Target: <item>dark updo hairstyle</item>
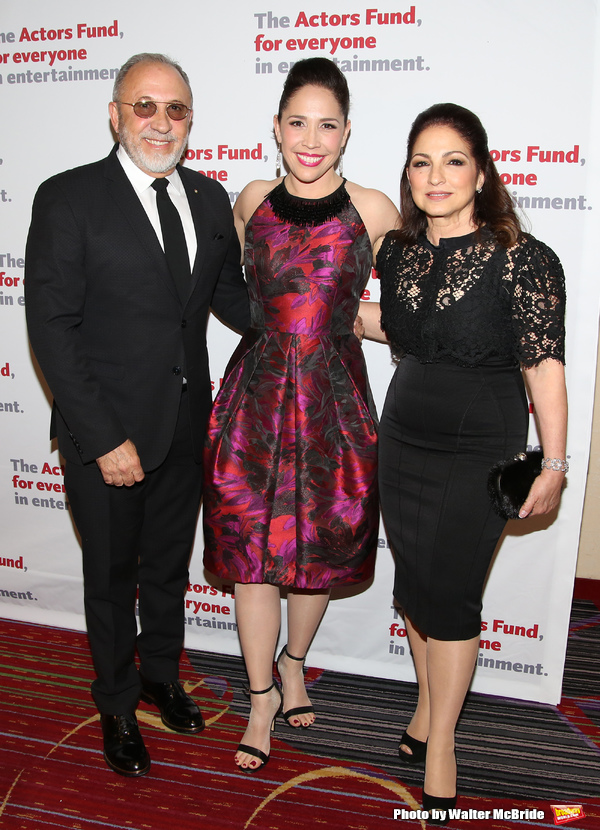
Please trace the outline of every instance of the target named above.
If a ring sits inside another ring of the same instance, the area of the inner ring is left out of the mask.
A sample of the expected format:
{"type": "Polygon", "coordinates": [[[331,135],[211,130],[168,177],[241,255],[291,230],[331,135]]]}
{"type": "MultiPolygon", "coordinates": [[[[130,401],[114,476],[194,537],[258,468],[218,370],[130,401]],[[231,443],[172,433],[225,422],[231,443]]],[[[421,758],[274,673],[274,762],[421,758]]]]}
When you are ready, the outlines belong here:
{"type": "Polygon", "coordinates": [[[467,144],[476,163],[478,172],[483,172],[485,178],[481,192],[474,195],[473,222],[478,229],[485,225],[493,234],[497,242],[504,247],[510,247],[522,237],[522,230],[509,193],[502,182],[490,155],[487,135],[479,118],[468,109],[452,103],[440,103],[432,106],[418,115],[412,125],[407,142],[407,156],[401,179],[400,193],[402,225],[395,235],[404,244],[414,244],[420,234],[424,233],[427,227],[426,214],[416,206],[412,197],[407,172],[417,139],[424,130],[433,126],[448,126],[455,130],[467,144]]]}
{"type": "Polygon", "coordinates": [[[325,88],[333,94],[344,116],[344,124],[348,119],[350,104],[350,96],[346,78],[339,68],[331,60],[321,57],[315,57],[302,60],[293,65],[285,81],[279,104],[277,119],[281,122],[282,114],[292,96],[303,87],[309,85],[325,88]]]}

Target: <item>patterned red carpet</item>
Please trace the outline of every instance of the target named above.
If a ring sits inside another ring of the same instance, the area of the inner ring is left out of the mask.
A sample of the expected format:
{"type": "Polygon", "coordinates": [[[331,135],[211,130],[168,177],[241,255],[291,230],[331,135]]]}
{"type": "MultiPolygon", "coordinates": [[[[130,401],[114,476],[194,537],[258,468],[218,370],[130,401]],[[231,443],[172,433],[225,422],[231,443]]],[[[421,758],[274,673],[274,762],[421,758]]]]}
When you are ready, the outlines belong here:
{"type": "MultiPolygon", "coordinates": [[[[178,736],[165,729],[150,707],[142,703],[137,715],[153,762],[150,774],[140,779],[125,779],[111,772],[102,760],[100,727],[88,690],[92,675],[85,634],[0,619],[0,827],[4,830],[171,830],[219,830],[223,828],[273,830],[319,827],[373,830],[389,827],[425,827],[410,811],[418,809],[423,773],[400,765],[394,758],[404,713],[386,714],[386,699],[401,700],[415,691],[403,684],[317,671],[309,672],[314,697],[338,701],[322,714],[319,728],[297,733],[287,726],[278,726],[272,746],[273,757],[263,773],[250,776],[236,772],[232,756],[244,728],[246,707],[239,690],[242,673],[241,661],[219,655],[191,653],[192,662],[203,667],[203,674],[184,659],[182,678],[205,712],[208,726],[200,736],[178,736]],[[374,712],[364,712],[367,698],[374,712]]],[[[576,646],[569,659],[586,676],[578,683],[571,670],[561,707],[538,706],[475,695],[467,703],[461,729],[468,734],[464,745],[476,748],[458,755],[463,777],[460,815],[450,821],[449,828],[555,828],[553,805],[581,806],[585,815],[564,824],[572,830],[600,829],[600,710],[598,690],[598,651],[600,616],[592,601],[586,601],[572,623],[576,646]],[[523,740],[509,729],[514,722],[533,726],[526,736],[531,776],[523,775],[523,740]],[[495,761],[494,749],[514,749],[514,761],[495,761]],[[491,748],[477,756],[477,723],[481,746],[491,748]],[[544,770],[536,769],[545,756],[544,770]]]]}
{"type": "Polygon", "coordinates": [[[244,721],[229,708],[233,692],[225,678],[210,678],[210,683],[217,693],[185,662],[182,677],[204,710],[208,725],[202,736],[188,737],[171,734],[144,703],[137,713],[153,763],[150,775],[137,780],[125,779],[109,771],[102,758],[100,729],[88,691],[92,676],[85,634],[1,620],[2,662],[0,716],[1,747],[0,752],[0,826],[7,830],[49,828],[134,828],[142,830],[217,828],[301,828],[322,823],[332,827],[361,828],[380,827],[391,818],[394,806],[419,805],[401,783],[372,769],[357,771],[335,760],[305,756],[274,740],[277,762],[272,761],[263,774],[251,776],[237,773],[231,759],[244,721]]]}

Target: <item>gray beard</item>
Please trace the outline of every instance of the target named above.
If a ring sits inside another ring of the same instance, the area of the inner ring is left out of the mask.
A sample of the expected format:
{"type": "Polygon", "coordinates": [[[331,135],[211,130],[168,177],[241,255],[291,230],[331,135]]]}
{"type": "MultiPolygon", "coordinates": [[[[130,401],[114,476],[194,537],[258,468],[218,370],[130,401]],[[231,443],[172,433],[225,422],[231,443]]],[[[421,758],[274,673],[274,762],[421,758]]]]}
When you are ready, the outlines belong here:
{"type": "MultiPolygon", "coordinates": [[[[184,151],[185,143],[180,144],[179,140],[173,141],[173,150],[167,156],[144,152],[138,144],[132,141],[128,130],[122,128],[119,133],[119,140],[124,150],[138,168],[154,173],[165,173],[173,169],[179,161],[184,151]]],[[[168,139],[169,135],[157,134],[155,137],[150,131],[145,135],[136,136],[137,139],[148,138],[154,138],[162,140],[168,139]]]]}

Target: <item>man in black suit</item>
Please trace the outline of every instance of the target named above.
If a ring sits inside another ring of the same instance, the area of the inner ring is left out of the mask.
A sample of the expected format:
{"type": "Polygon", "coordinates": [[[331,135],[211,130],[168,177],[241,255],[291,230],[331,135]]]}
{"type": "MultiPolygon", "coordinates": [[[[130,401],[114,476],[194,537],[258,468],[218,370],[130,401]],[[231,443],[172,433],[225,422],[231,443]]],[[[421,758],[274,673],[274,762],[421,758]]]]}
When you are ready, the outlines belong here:
{"type": "Polygon", "coordinates": [[[192,96],[188,78],[179,66],[163,55],[143,54],[132,57],[120,70],[108,110],[120,142],[105,160],[61,173],[42,184],[35,198],[26,254],[26,309],[31,343],[54,397],[51,432],[66,460],[65,484],[73,516],[82,540],[86,621],[96,675],[91,692],[101,715],[106,763],[116,772],[133,777],[147,772],[151,765],[134,714],[140,697],[158,706],[164,723],[176,731],[195,734],[205,726],[199,709],[178,683],[178,669],[184,631],[183,602],[201,492],[201,464],[205,427],[212,401],[205,334],[209,307],[238,331],[249,326],[248,301],[228,196],[218,183],[178,165],[189,135],[192,96]],[[140,635],[135,622],[136,593],[139,597],[140,635]],[[137,648],[141,671],[133,660],[137,648]]]}

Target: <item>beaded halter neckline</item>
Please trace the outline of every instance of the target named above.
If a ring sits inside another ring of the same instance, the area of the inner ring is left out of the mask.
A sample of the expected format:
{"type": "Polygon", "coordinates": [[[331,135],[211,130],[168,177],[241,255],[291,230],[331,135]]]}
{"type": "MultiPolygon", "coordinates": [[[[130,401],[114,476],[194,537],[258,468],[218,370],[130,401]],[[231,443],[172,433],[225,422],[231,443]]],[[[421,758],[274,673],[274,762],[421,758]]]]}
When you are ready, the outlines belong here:
{"type": "Polygon", "coordinates": [[[346,179],[343,179],[339,187],[329,195],[316,199],[308,199],[290,194],[286,188],[284,179],[271,191],[268,197],[272,210],[276,217],[282,221],[301,226],[314,226],[322,224],[336,217],[350,202],[350,197],[345,187],[346,179]]]}

